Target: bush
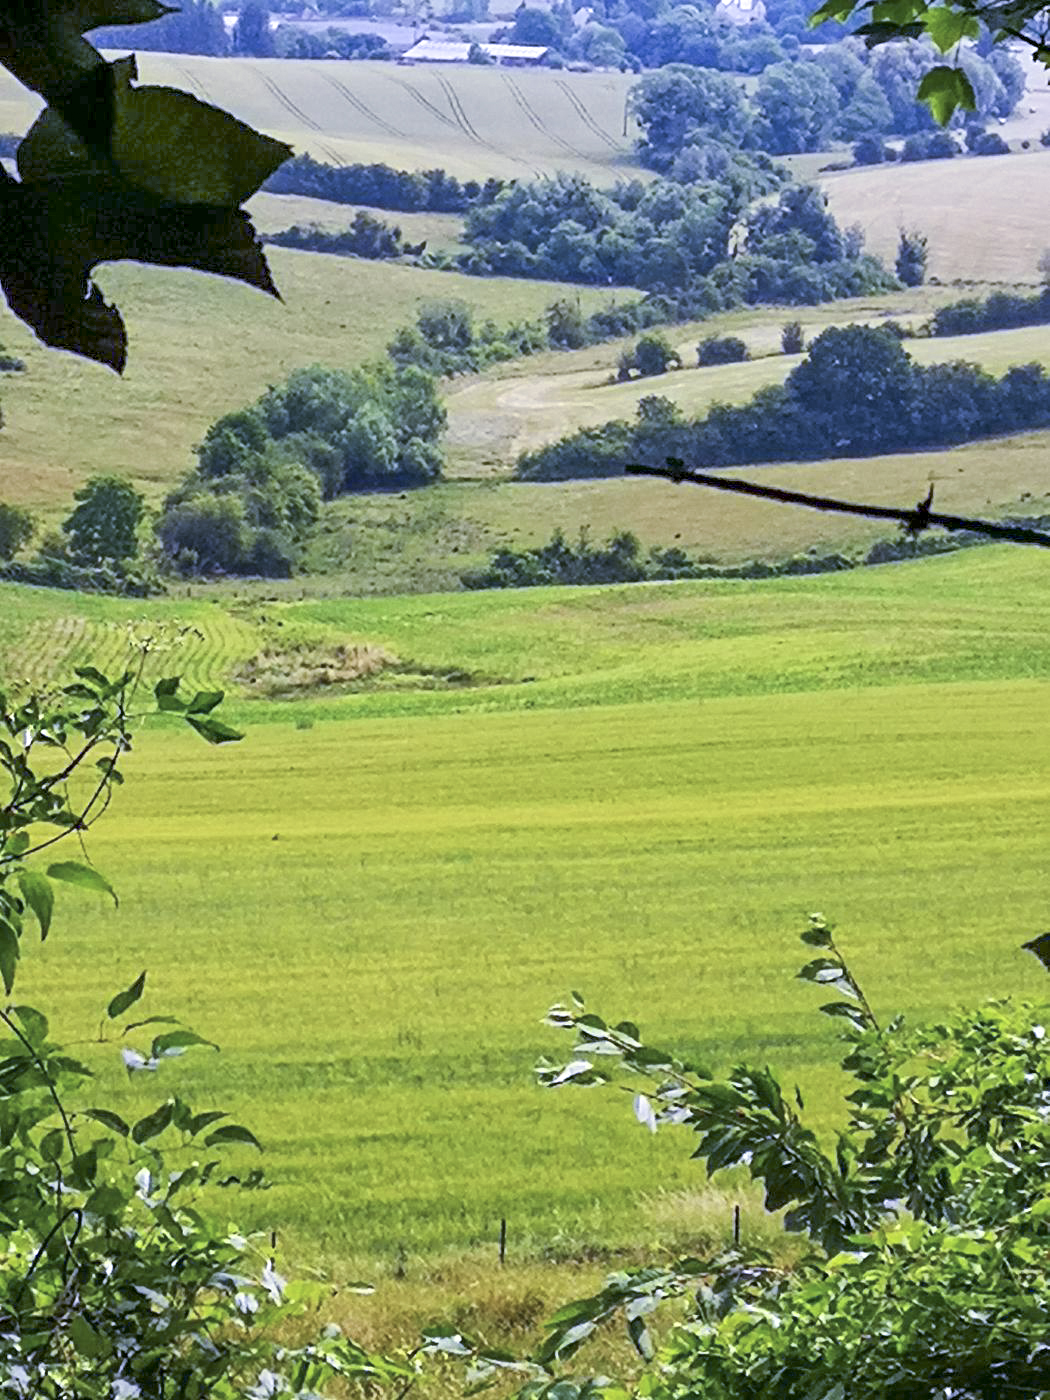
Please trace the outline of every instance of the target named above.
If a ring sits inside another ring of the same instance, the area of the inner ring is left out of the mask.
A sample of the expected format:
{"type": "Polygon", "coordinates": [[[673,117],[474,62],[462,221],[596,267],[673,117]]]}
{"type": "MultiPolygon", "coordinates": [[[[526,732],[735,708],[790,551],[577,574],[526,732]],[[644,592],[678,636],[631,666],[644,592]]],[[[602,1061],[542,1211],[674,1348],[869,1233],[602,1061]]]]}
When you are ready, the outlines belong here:
{"type": "Polygon", "coordinates": [[[925,279],[927,260],[927,238],[917,231],[909,231],[902,228],[899,232],[899,239],[895,267],[896,275],[906,287],[915,287],[921,285],[925,279]]]}
{"type": "Polygon", "coordinates": [[[882,163],[887,160],[887,148],[882,136],[877,134],[869,134],[859,138],[854,144],[852,150],[854,162],[859,165],[872,165],[882,163]]]}
{"type": "Polygon", "coordinates": [[[633,349],[622,354],[618,366],[618,378],[622,381],[627,380],[635,372],[641,377],[651,377],[661,375],[673,366],[681,367],[681,359],[678,353],[670,344],[664,335],[656,332],[641,337],[633,349]]]}
{"type": "Polygon", "coordinates": [[[729,336],[722,337],[708,336],[697,347],[698,365],[702,367],[744,361],[750,357],[745,343],[740,338],[729,336]]]}
{"type": "Polygon", "coordinates": [[[1010,147],[1003,137],[997,132],[984,132],[975,137],[970,148],[975,155],[984,156],[1010,154],[1010,147]]]}
{"type": "Polygon", "coordinates": [[[802,325],[799,321],[792,321],[784,324],[781,333],[781,351],[786,355],[800,354],[805,348],[805,337],[802,325]]]}

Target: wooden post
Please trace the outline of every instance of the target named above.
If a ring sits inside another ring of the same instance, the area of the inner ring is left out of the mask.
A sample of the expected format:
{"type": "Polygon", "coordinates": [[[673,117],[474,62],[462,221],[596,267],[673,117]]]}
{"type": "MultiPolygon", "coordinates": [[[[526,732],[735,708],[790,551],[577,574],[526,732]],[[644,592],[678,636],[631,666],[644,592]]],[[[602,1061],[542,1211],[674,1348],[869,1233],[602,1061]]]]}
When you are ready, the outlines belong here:
{"type": "Polygon", "coordinates": [[[505,1218],[501,1218],[500,1224],[499,1243],[499,1262],[501,1267],[505,1265],[507,1231],[507,1222],[505,1218]]]}
{"type": "Polygon", "coordinates": [[[741,1209],[739,1204],[734,1205],[733,1224],[733,1238],[734,1246],[739,1246],[741,1234],[741,1209]]]}

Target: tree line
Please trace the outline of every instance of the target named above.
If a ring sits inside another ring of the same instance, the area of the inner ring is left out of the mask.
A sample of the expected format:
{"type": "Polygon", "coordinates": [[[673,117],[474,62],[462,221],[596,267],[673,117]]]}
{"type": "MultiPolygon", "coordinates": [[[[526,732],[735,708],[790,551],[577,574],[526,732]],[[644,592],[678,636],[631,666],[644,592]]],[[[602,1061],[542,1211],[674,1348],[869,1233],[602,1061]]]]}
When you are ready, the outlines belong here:
{"type": "Polygon", "coordinates": [[[661,464],[669,457],[680,457],[695,468],[870,455],[951,445],[983,437],[1050,425],[1050,380],[1041,364],[1016,365],[998,379],[976,365],[960,361],[929,366],[916,365],[904,349],[899,336],[880,326],[829,327],[814,340],[804,360],[792,370],[783,384],[760,389],[746,405],[715,404],[702,419],[687,420],[669,400],[653,396],[641,401],[635,422],[618,421],[582,431],[521,457],[516,468],[517,479],[546,481],[619,475],[626,461],[661,464]]]}

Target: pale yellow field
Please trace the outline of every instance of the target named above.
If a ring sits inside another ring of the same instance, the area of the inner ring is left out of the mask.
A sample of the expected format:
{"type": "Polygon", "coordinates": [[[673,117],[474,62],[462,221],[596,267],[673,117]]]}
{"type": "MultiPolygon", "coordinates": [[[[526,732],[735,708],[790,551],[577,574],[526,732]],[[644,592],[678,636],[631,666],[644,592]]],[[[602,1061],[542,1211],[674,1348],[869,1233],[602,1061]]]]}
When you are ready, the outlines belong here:
{"type": "Polygon", "coordinates": [[[1031,151],[1003,156],[882,165],[824,174],[819,180],[828,194],[832,210],[841,225],[859,224],[864,230],[869,250],[893,264],[901,227],[920,230],[928,239],[928,275],[947,281],[966,279],[1039,282],[1038,259],[1050,243],[1050,153],[1035,142],[1031,151]]]}
{"type": "MultiPolygon", "coordinates": [[[[403,169],[441,167],[461,178],[531,178],[560,169],[581,172],[608,184],[614,173],[629,169],[636,128],[627,118],[626,97],[636,78],[618,73],[573,74],[543,70],[517,70],[456,66],[449,71],[435,65],[401,67],[387,62],[363,62],[232,59],[145,53],[139,55],[140,78],[144,83],[169,85],[191,92],[321,160],[337,164],[381,162],[403,169]]],[[[0,76],[0,130],[24,130],[40,104],[4,70],[0,76]]]]}

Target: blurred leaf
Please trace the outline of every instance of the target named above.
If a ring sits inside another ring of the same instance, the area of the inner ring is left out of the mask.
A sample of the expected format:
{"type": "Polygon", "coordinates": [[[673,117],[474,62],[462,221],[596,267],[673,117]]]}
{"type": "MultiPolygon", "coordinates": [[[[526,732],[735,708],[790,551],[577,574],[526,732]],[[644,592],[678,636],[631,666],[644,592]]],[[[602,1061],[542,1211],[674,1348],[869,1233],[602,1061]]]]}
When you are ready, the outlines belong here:
{"type": "Polygon", "coordinates": [[[928,106],[935,120],[942,126],[946,125],[957,109],[976,111],[976,101],[972,86],[962,68],[939,66],[926,73],[919,86],[918,98],[928,106]]]}
{"type": "Polygon", "coordinates": [[[254,1135],[246,1128],[240,1125],[232,1124],[218,1128],[205,1139],[206,1146],[216,1146],[222,1144],[241,1144],[250,1146],[262,1152],[261,1145],[254,1135]]]}
{"type": "Polygon", "coordinates": [[[240,740],[244,737],[242,733],[219,721],[205,716],[196,716],[186,715],[186,722],[205,738],[209,743],[218,744],[240,740]]]}

